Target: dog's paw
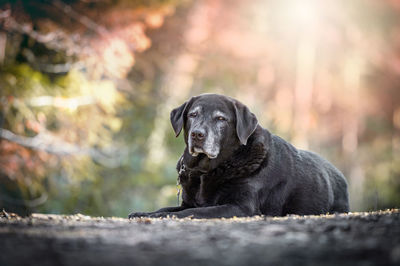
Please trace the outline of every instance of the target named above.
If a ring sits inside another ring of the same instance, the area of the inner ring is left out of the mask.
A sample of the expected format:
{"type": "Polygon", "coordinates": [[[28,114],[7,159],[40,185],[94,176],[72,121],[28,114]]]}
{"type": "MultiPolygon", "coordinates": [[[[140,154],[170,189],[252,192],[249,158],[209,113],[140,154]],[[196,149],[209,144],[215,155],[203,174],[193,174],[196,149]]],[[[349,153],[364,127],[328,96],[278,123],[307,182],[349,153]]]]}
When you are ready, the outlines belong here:
{"type": "Polygon", "coordinates": [[[148,216],[150,218],[163,218],[167,217],[169,213],[165,212],[157,212],[159,213],[154,213],[148,216]]]}
{"type": "Polygon", "coordinates": [[[179,215],[175,214],[177,213],[171,212],[160,212],[156,213],[153,213],[146,217],[153,218],[179,218],[179,215]]]}
{"type": "Polygon", "coordinates": [[[151,213],[141,212],[134,212],[130,214],[129,214],[128,218],[130,219],[135,218],[146,217],[150,217],[151,213]]]}
{"type": "Polygon", "coordinates": [[[130,214],[129,214],[128,218],[130,219],[135,218],[172,218],[176,217],[177,219],[177,215],[172,212],[153,212],[148,213],[144,212],[134,212],[130,214]]]}

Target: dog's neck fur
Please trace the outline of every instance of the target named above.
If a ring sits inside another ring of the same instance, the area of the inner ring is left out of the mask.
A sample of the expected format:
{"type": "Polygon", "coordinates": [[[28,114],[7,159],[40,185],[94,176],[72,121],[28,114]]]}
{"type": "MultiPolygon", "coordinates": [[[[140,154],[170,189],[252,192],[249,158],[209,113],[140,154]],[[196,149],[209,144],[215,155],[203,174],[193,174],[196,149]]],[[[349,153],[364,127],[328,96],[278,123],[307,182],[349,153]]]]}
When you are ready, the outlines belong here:
{"type": "MultiPolygon", "coordinates": [[[[178,163],[178,171],[182,164],[184,164],[186,169],[191,172],[198,172],[201,174],[206,174],[207,176],[216,175],[224,175],[231,174],[238,175],[237,171],[236,169],[240,168],[243,173],[239,175],[247,174],[251,174],[258,169],[267,156],[268,148],[267,141],[265,141],[265,134],[261,134],[261,131],[266,131],[259,126],[258,126],[254,133],[249,137],[247,145],[240,145],[229,154],[228,153],[227,159],[217,162],[218,158],[211,160],[204,154],[200,154],[195,157],[191,156],[186,148],[183,155],[183,160],[178,163]],[[238,163],[239,160],[240,166],[238,163]]],[[[269,131],[267,135],[270,136],[269,131]]]]}
{"type": "Polygon", "coordinates": [[[213,196],[217,190],[224,183],[253,176],[268,163],[268,142],[264,138],[265,134],[261,134],[262,129],[260,126],[248,140],[247,145],[241,145],[235,150],[230,158],[220,163],[214,168],[212,168],[206,171],[197,165],[200,164],[207,164],[203,161],[210,160],[206,157],[193,157],[185,150],[183,157],[178,164],[178,169],[185,165],[185,172],[179,178],[182,185],[188,201],[194,201],[197,206],[204,206],[210,204],[215,200],[213,196]]]}

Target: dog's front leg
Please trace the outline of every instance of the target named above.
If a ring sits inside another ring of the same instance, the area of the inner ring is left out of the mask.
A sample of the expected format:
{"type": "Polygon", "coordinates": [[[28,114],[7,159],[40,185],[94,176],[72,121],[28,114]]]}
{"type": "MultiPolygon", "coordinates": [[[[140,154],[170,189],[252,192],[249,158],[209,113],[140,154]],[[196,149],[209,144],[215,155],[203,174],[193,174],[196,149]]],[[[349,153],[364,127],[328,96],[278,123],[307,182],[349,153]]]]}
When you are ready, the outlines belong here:
{"type": "Polygon", "coordinates": [[[184,210],[188,207],[182,206],[178,206],[176,207],[168,207],[162,208],[156,211],[152,212],[133,212],[130,214],[129,214],[128,218],[143,217],[149,217],[153,215],[155,215],[159,213],[172,213],[184,210]]]}
{"type": "Polygon", "coordinates": [[[173,212],[162,212],[154,213],[146,217],[158,218],[165,217],[172,217],[183,218],[187,217],[196,218],[230,218],[235,216],[238,217],[251,216],[256,214],[249,208],[243,207],[237,205],[228,204],[224,205],[212,206],[207,207],[189,208],[181,211],[173,212]]]}

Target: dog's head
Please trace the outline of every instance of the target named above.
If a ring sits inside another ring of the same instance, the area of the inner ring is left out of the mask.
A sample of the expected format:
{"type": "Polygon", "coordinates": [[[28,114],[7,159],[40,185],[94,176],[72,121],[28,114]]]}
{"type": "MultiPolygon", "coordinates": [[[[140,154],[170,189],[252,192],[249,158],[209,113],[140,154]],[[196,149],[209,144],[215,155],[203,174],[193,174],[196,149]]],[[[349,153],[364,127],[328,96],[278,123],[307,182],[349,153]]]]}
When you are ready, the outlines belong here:
{"type": "Polygon", "coordinates": [[[210,160],[229,157],[240,145],[246,145],[248,139],[257,127],[258,122],[254,114],[243,104],[229,97],[215,94],[205,94],[193,97],[185,103],[171,111],[170,117],[173,128],[178,137],[183,128],[185,140],[189,153],[195,157],[201,154],[205,154],[210,160]]]}

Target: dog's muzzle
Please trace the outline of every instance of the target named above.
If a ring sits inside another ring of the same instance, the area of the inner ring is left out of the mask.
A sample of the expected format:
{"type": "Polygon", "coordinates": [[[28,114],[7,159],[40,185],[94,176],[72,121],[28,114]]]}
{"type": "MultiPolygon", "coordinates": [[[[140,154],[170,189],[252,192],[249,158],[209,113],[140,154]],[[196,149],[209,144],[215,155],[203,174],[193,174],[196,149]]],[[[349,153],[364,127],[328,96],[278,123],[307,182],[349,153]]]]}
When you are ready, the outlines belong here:
{"type": "Polygon", "coordinates": [[[189,151],[192,156],[196,156],[201,153],[202,153],[206,154],[209,159],[213,159],[217,157],[219,153],[219,149],[216,149],[215,140],[212,136],[212,134],[208,134],[205,130],[196,129],[196,130],[191,131],[189,135],[189,151]]]}

